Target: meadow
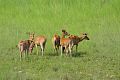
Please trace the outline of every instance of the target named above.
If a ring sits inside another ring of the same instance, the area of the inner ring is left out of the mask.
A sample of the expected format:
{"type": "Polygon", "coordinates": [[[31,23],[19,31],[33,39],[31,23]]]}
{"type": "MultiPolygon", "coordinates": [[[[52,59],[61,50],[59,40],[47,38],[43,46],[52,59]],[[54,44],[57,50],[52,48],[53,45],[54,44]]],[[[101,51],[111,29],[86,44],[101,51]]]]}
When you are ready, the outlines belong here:
{"type": "Polygon", "coordinates": [[[120,24],[120,0],[0,0],[0,80],[120,80],[120,24]],[[78,51],[79,52],[75,53],[75,49],[72,57],[66,57],[64,54],[61,58],[60,54],[58,57],[53,51],[52,42],[52,38],[55,33],[61,35],[61,29],[66,29],[70,34],[79,35],[83,32],[87,32],[90,39],[89,41],[84,41],[79,44],[78,51]],[[28,56],[29,57],[20,62],[19,58],[19,50],[15,47],[20,40],[24,40],[30,38],[25,32],[35,32],[35,35],[43,35],[47,37],[47,42],[44,56],[42,58],[41,53],[38,57],[36,54],[36,50],[34,48],[33,54],[28,56]]]}

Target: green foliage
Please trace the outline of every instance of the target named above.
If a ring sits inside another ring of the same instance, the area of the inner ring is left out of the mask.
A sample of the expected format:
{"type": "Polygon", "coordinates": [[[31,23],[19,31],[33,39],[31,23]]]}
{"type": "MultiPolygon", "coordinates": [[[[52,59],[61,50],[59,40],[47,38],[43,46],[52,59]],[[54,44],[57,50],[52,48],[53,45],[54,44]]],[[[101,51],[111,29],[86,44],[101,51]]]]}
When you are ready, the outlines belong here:
{"type": "Polygon", "coordinates": [[[120,78],[120,67],[119,69],[120,63],[119,55],[120,49],[120,22],[120,0],[0,0],[0,45],[1,43],[0,50],[0,80],[119,80],[120,78]],[[90,39],[89,41],[84,41],[79,44],[78,53],[74,52],[73,57],[67,57],[64,55],[63,57],[57,56],[53,52],[51,40],[52,36],[56,33],[61,35],[61,29],[65,29],[71,34],[79,35],[83,32],[87,32],[90,39]],[[19,52],[16,46],[20,40],[28,39],[26,32],[34,32],[38,35],[45,35],[47,38],[47,42],[45,51],[45,55],[44,57],[36,55],[36,51],[34,48],[33,54],[28,57],[27,59],[23,59],[23,61],[19,62],[19,52]]]}

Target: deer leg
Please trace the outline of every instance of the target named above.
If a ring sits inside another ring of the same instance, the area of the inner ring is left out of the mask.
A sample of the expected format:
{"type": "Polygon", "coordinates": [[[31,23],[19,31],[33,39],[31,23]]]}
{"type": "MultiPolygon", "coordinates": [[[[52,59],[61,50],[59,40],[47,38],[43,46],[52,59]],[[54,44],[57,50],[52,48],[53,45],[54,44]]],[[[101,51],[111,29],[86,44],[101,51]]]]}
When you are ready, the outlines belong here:
{"type": "Polygon", "coordinates": [[[56,51],[56,46],[54,46],[54,54],[56,51]]]}
{"type": "Polygon", "coordinates": [[[58,46],[56,44],[54,51],[54,52],[58,54],[58,46]]]}
{"type": "Polygon", "coordinates": [[[52,43],[54,50],[54,54],[55,52],[55,48],[56,46],[54,40],[52,43]]]}
{"type": "Polygon", "coordinates": [[[58,51],[57,47],[56,45],[55,52],[58,53],[58,52],[57,49],[58,51]]]}
{"type": "Polygon", "coordinates": [[[63,53],[63,47],[61,45],[61,57],[63,53]]]}
{"type": "Polygon", "coordinates": [[[54,49],[54,53],[58,52],[57,51],[57,46],[55,44],[54,49]]]}
{"type": "Polygon", "coordinates": [[[42,55],[43,57],[44,47],[41,43],[41,47],[42,55]]]}
{"type": "Polygon", "coordinates": [[[27,51],[25,49],[24,52],[24,60],[26,57],[27,51]]]}
{"type": "Polygon", "coordinates": [[[58,56],[58,54],[59,46],[57,44],[56,50],[58,56]]]}
{"type": "Polygon", "coordinates": [[[78,43],[76,46],[76,53],[78,48],[78,43]]]}
{"type": "Polygon", "coordinates": [[[22,57],[22,52],[20,52],[20,62],[22,57]]]}
{"type": "Polygon", "coordinates": [[[38,49],[37,46],[38,48],[37,44],[35,44],[37,53],[37,55],[39,55],[38,53],[38,49]]]}
{"type": "Polygon", "coordinates": [[[29,54],[29,48],[28,50],[27,48],[26,53],[27,58],[29,56],[28,52],[29,54]]]}
{"type": "Polygon", "coordinates": [[[69,48],[70,56],[72,56],[72,49],[70,45],[69,48]]]}
{"type": "Polygon", "coordinates": [[[55,41],[54,43],[54,51],[56,54],[57,50],[57,45],[55,41]]]}
{"type": "MultiPolygon", "coordinates": [[[[44,54],[45,47],[46,41],[43,45],[43,54],[44,54]]],[[[44,55],[42,55],[42,56],[43,56],[44,55]]]]}
{"type": "Polygon", "coordinates": [[[23,46],[21,46],[19,47],[20,53],[20,62],[22,60],[23,48],[23,46]]]}
{"type": "Polygon", "coordinates": [[[64,47],[62,47],[63,52],[66,54],[67,57],[68,50],[66,46],[64,47]]]}
{"type": "Polygon", "coordinates": [[[65,46],[65,51],[66,55],[66,57],[69,52],[68,48],[66,47],[65,46]]]}
{"type": "Polygon", "coordinates": [[[63,47],[63,54],[65,51],[65,47],[63,47]]]}

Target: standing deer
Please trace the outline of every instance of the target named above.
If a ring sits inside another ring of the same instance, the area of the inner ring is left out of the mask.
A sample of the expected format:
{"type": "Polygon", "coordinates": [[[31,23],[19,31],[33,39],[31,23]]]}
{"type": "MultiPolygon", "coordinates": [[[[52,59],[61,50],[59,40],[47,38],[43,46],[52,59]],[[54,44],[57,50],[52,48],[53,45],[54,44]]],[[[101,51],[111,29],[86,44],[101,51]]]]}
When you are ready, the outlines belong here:
{"type": "Polygon", "coordinates": [[[66,30],[62,30],[62,38],[60,40],[61,52],[61,57],[63,52],[64,52],[65,49],[66,51],[67,45],[68,43],[66,41],[70,42],[68,40],[68,38],[65,38],[66,35],[69,36],[71,35],[67,33],[69,32],[66,32],[66,30]],[[64,45],[64,43],[65,43],[65,44],[64,45]]]}
{"type": "Polygon", "coordinates": [[[80,36],[81,37],[72,35],[69,37],[72,41],[72,43],[68,46],[72,48],[73,48],[74,45],[76,45],[76,53],[77,51],[78,45],[81,41],[85,40],[89,40],[89,38],[86,33],[84,33],[80,36]]]}
{"type": "Polygon", "coordinates": [[[54,48],[54,52],[57,52],[57,54],[59,49],[60,43],[60,36],[56,34],[55,34],[52,39],[53,46],[54,48]]]}
{"type": "Polygon", "coordinates": [[[84,33],[79,37],[80,36],[70,35],[69,38],[73,40],[73,45],[76,45],[76,53],[77,51],[79,42],[83,41],[84,40],[89,40],[89,38],[86,33],[84,33]]]}
{"type": "Polygon", "coordinates": [[[60,36],[56,34],[53,36],[52,41],[54,49],[55,52],[56,50],[57,54],[60,46],[60,40],[63,38],[65,38],[65,36],[69,36],[71,34],[67,34],[69,33],[65,31],[67,30],[62,30],[62,37],[60,39],[60,36]]]}
{"type": "Polygon", "coordinates": [[[40,46],[42,53],[42,57],[44,53],[45,45],[47,40],[45,36],[38,36],[36,37],[35,37],[34,41],[37,51],[37,55],[38,53],[37,45],[38,46],[40,46]]]}
{"type": "Polygon", "coordinates": [[[66,37],[64,36],[70,36],[70,35],[66,30],[62,29],[62,35],[61,39],[64,38],[66,37]]]}
{"type": "Polygon", "coordinates": [[[30,35],[29,36],[29,40],[33,41],[34,39],[34,37],[35,33],[33,32],[34,33],[27,32],[26,34],[30,35]]]}
{"type": "Polygon", "coordinates": [[[29,50],[30,54],[31,54],[35,45],[36,44],[32,41],[30,45],[29,50]]]}
{"type": "Polygon", "coordinates": [[[20,62],[23,54],[23,51],[25,56],[29,54],[27,53],[30,51],[32,51],[33,47],[31,44],[32,42],[29,40],[23,40],[18,43],[18,47],[20,52],[20,62]]]}
{"type": "MultiPolygon", "coordinates": [[[[84,40],[89,40],[89,39],[86,33],[83,33],[80,37],[72,35],[68,37],[70,38],[65,38],[61,40],[61,46],[64,46],[66,48],[64,49],[68,51],[67,52],[70,52],[71,55],[72,50],[75,44],[76,46],[76,50],[77,52],[77,48],[79,43],[80,42],[84,40]]],[[[62,48],[61,50],[61,56],[62,54],[62,48]]],[[[66,53],[66,54],[67,54],[68,53],[66,53]]]]}
{"type": "Polygon", "coordinates": [[[32,40],[33,42],[31,46],[34,46],[35,45],[37,52],[38,55],[38,48],[37,48],[39,45],[42,52],[42,56],[43,56],[46,42],[47,40],[45,36],[40,36],[34,37],[34,34],[29,34],[29,40],[32,40]]]}
{"type": "MultiPolygon", "coordinates": [[[[71,39],[69,38],[63,38],[60,40],[61,50],[61,57],[62,55],[64,50],[66,51],[68,51],[69,44],[71,43],[71,39]],[[62,48],[64,47],[64,49],[62,48]]],[[[67,53],[66,54],[67,56],[67,53]]]]}

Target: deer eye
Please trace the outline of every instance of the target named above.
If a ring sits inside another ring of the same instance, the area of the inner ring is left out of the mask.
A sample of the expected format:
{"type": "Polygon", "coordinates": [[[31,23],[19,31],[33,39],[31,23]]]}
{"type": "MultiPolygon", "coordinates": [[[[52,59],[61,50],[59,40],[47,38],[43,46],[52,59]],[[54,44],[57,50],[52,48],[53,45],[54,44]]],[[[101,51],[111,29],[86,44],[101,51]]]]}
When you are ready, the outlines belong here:
{"type": "Polygon", "coordinates": [[[86,35],[87,35],[87,33],[83,34],[86,35]]]}

